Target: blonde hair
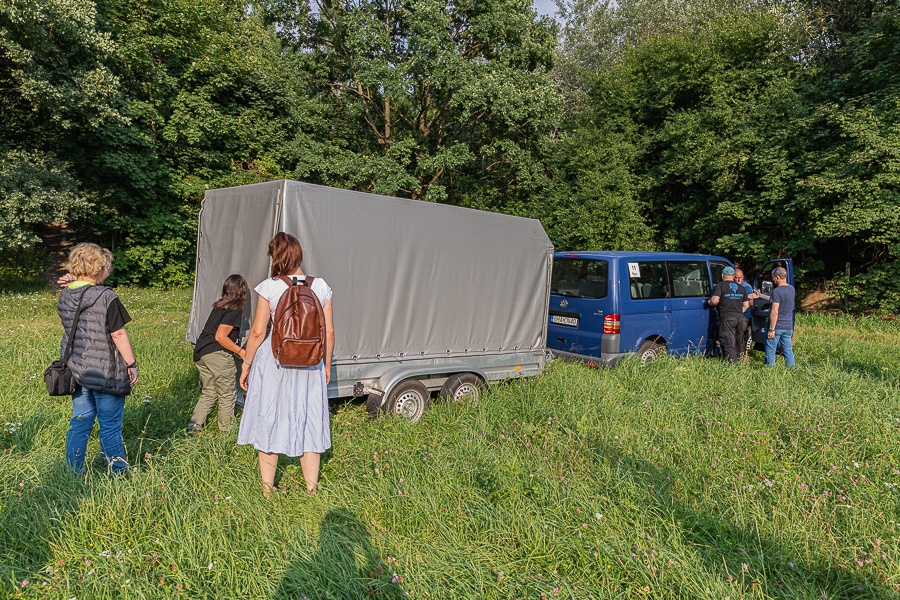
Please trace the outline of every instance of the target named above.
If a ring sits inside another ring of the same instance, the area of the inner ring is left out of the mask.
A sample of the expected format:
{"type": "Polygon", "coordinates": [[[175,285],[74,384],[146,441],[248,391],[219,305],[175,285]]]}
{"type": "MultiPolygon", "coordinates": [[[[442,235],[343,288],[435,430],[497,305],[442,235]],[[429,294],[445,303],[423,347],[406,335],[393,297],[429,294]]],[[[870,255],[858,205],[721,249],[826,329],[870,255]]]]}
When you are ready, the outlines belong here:
{"type": "Polygon", "coordinates": [[[105,279],[112,270],[112,255],[110,251],[92,243],[80,243],[71,250],[65,267],[67,271],[76,277],[87,277],[99,280],[105,279]]]}

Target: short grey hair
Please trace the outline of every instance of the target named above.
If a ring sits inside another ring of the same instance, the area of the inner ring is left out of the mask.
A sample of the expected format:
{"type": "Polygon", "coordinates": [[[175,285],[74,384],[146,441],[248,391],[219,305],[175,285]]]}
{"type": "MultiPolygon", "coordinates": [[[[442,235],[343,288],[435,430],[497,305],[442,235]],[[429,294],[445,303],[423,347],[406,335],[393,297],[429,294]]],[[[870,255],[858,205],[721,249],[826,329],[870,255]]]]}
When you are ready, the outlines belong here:
{"type": "Polygon", "coordinates": [[[787,279],[787,272],[785,268],[779,267],[773,270],[772,274],[773,278],[787,279]]]}

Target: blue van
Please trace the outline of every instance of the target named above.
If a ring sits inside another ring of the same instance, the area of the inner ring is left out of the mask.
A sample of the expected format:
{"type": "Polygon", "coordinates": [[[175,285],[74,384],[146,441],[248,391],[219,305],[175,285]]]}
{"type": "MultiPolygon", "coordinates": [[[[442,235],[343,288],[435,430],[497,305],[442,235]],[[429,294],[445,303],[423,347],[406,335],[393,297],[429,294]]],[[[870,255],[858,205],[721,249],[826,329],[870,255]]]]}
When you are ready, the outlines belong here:
{"type": "MultiPolygon", "coordinates": [[[[547,346],[556,355],[595,364],[612,365],[631,353],[637,353],[643,361],[666,353],[677,356],[693,353],[710,354],[716,347],[716,311],[707,303],[714,285],[720,281],[722,269],[734,264],[726,258],[708,255],[665,252],[585,251],[555,253],[552,271],[547,346]]],[[[764,342],[769,306],[765,296],[752,307],[752,342],[764,342]]],[[[791,258],[768,261],[760,271],[753,285],[771,291],[771,271],[778,266],[787,267],[789,283],[794,284],[791,258]]]]}

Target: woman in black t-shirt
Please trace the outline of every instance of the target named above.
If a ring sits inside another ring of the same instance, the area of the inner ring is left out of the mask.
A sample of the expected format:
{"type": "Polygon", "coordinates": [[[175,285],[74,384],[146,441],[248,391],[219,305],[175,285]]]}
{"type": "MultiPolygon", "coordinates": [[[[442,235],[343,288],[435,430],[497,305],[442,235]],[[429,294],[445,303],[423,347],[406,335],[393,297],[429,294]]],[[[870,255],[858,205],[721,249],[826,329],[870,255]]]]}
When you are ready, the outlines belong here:
{"type": "Polygon", "coordinates": [[[214,405],[218,404],[218,426],[220,431],[227,430],[233,418],[236,395],[236,370],[233,355],[244,358],[244,351],[236,344],[240,332],[243,310],[248,294],[248,282],[240,275],[234,274],[225,279],[222,290],[222,297],[215,303],[203,329],[195,344],[193,358],[200,374],[202,391],[188,426],[189,435],[203,430],[206,420],[214,405]]]}

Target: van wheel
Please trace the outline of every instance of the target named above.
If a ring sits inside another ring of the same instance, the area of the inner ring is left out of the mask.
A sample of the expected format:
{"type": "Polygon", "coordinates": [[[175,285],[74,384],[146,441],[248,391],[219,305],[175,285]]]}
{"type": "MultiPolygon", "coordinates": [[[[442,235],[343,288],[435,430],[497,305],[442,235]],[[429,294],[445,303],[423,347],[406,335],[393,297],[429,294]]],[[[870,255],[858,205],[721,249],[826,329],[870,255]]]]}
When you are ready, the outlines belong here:
{"type": "Polygon", "coordinates": [[[442,400],[456,402],[463,402],[468,401],[474,404],[479,400],[483,387],[483,383],[480,377],[471,373],[459,373],[448,378],[442,387],[439,396],[442,400]]]}
{"type": "Polygon", "coordinates": [[[665,346],[651,340],[647,340],[639,347],[637,354],[642,364],[646,364],[648,362],[656,359],[664,355],[666,351],[665,346]]]}
{"type": "Polygon", "coordinates": [[[413,423],[419,421],[425,412],[430,406],[430,393],[426,386],[416,379],[408,379],[397,385],[390,393],[386,404],[388,412],[395,416],[404,418],[413,423]]]}

